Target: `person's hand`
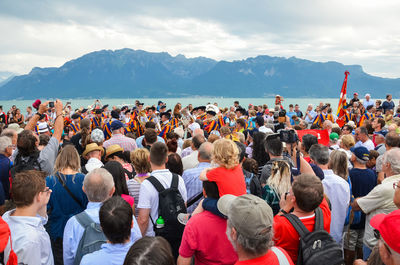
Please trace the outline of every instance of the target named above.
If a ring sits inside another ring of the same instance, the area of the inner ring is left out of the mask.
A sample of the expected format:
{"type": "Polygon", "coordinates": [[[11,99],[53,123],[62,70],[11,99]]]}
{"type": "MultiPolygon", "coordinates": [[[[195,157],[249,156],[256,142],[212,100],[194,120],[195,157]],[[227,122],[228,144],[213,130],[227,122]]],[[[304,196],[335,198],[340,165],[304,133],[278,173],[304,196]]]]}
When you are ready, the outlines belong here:
{"type": "Polygon", "coordinates": [[[366,262],[361,259],[358,259],[354,261],[353,265],[365,265],[368,263],[366,262]]]}
{"type": "Polygon", "coordinates": [[[58,115],[62,114],[63,109],[63,105],[61,101],[58,99],[55,101],[55,106],[57,116],[58,115]]]}
{"type": "Polygon", "coordinates": [[[280,208],[286,211],[286,212],[290,212],[290,211],[294,206],[293,193],[294,192],[290,191],[283,194],[281,195],[280,206],[280,208]]]}
{"type": "Polygon", "coordinates": [[[38,111],[39,114],[43,114],[47,112],[48,108],[49,101],[47,101],[41,104],[40,105],[38,111]]]}

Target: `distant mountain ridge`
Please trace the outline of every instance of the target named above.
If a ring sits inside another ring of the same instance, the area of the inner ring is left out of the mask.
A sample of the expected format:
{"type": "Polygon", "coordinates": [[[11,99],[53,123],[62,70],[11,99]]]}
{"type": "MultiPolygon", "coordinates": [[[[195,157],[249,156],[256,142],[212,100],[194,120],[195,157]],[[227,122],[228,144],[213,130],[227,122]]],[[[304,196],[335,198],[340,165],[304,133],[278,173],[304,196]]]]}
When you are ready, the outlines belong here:
{"type": "Polygon", "coordinates": [[[229,97],[268,97],[278,94],[288,97],[338,97],[346,69],[350,72],[348,87],[350,91],[356,91],[360,93],[371,93],[377,97],[383,97],[387,93],[392,93],[395,98],[400,97],[400,78],[394,79],[377,77],[365,73],[360,65],[346,65],[336,62],[316,62],[296,58],[272,57],[264,55],[231,62],[225,61],[216,61],[205,57],[187,58],[183,55],[172,56],[165,52],[155,53],[125,48],[120,50],[105,50],[93,52],[67,62],[61,67],[42,68],[34,67],[29,74],[17,76],[0,86],[0,99],[67,98],[94,98],[107,97],[111,98],[156,97],[222,96],[229,97]]]}

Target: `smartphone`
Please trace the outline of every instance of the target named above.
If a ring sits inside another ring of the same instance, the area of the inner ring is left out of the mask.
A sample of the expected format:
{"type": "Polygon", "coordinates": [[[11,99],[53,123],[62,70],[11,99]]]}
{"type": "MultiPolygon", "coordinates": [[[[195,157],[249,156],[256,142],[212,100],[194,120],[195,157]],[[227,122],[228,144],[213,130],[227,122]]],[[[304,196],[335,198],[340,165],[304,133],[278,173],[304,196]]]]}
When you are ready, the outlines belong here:
{"type": "Polygon", "coordinates": [[[54,101],[50,101],[52,102],[49,102],[49,108],[54,108],[54,101]]]}

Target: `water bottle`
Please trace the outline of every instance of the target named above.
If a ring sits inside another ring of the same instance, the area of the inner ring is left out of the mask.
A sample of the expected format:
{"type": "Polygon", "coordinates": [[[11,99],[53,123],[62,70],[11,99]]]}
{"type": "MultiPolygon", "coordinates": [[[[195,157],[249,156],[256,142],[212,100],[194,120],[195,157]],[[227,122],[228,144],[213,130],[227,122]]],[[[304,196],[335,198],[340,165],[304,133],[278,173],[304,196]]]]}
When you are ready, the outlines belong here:
{"type": "Polygon", "coordinates": [[[156,228],[159,229],[164,228],[165,224],[164,219],[163,220],[162,216],[159,216],[157,220],[156,221],[156,228]]]}

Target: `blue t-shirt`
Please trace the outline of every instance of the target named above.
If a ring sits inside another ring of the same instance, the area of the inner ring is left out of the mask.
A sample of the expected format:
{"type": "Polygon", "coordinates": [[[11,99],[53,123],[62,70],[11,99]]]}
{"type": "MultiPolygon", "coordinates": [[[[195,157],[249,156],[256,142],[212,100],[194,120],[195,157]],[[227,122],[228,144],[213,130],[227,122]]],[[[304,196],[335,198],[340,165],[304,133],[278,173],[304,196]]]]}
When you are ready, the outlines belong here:
{"type": "Polygon", "coordinates": [[[74,175],[60,175],[65,177],[66,181],[65,183],[68,188],[81,203],[84,206],[82,207],[78,204],[65,189],[59,181],[56,176],[48,176],[46,179],[46,186],[53,190],[52,191],[49,202],[47,206],[50,211],[49,218],[49,223],[48,232],[52,240],[59,238],[63,238],[64,229],[67,222],[69,218],[85,210],[88,203],[88,200],[85,193],[82,190],[83,182],[85,175],[81,173],[76,173],[74,179],[73,178],[74,175]]]}
{"type": "MultiPolygon", "coordinates": [[[[355,199],[356,198],[366,196],[377,184],[377,178],[374,172],[370,169],[362,169],[354,168],[349,171],[349,174],[352,185],[352,193],[355,199]]],[[[350,229],[363,229],[365,226],[365,215],[363,212],[361,218],[361,223],[355,225],[351,225],[350,229]]]]}
{"type": "Polygon", "coordinates": [[[295,115],[297,115],[297,113],[293,111],[292,112],[288,111],[286,115],[290,118],[290,124],[293,125],[294,125],[294,121],[292,120],[292,116],[295,115]]]}

